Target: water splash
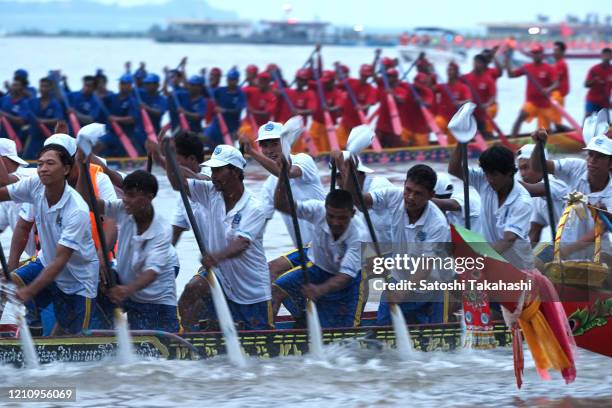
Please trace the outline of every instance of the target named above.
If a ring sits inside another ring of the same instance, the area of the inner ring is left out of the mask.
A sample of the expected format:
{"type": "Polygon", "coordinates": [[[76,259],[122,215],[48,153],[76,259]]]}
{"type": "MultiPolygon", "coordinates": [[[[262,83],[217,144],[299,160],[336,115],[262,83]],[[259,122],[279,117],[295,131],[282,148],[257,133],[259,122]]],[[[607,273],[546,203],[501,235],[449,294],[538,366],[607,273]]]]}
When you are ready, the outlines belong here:
{"type": "Polygon", "coordinates": [[[460,323],[461,336],[460,339],[460,344],[458,348],[462,351],[472,351],[472,336],[468,332],[463,309],[462,309],[455,313],[455,315],[460,323]]]}
{"type": "Polygon", "coordinates": [[[114,325],[117,339],[118,349],[117,357],[120,363],[127,364],[134,362],[136,360],[136,356],[133,347],[127,320],[122,312],[120,308],[116,308],[114,314],[114,325]]]}
{"type": "Polygon", "coordinates": [[[396,340],[396,347],[401,358],[404,359],[411,357],[414,352],[408,328],[400,308],[395,304],[390,304],[390,312],[396,340]]]}
{"type": "Polygon", "coordinates": [[[211,289],[212,297],[220,327],[223,333],[227,352],[229,360],[235,365],[239,367],[245,367],[246,363],[239,341],[234,321],[231,314],[226,300],[219,283],[215,275],[212,271],[209,271],[208,276],[209,285],[211,289]]]}
{"type": "Polygon", "coordinates": [[[322,331],[318,314],[316,306],[313,301],[308,301],[306,309],[308,330],[309,336],[309,350],[312,355],[320,359],[323,355],[323,344],[322,331]]]}
{"type": "Polygon", "coordinates": [[[37,368],[39,365],[39,360],[29,328],[25,316],[25,306],[21,305],[17,305],[9,301],[6,305],[7,308],[15,308],[14,311],[19,328],[19,336],[24,358],[24,365],[28,368],[37,368]]]}

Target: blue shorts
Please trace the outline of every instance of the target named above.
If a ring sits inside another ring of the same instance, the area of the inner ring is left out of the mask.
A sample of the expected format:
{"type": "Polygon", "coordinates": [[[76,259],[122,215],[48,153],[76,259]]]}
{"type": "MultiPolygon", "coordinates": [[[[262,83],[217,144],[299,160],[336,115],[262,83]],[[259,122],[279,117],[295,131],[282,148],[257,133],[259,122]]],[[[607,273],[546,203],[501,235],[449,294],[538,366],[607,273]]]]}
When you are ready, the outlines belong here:
{"type": "MultiPolygon", "coordinates": [[[[403,302],[398,304],[407,324],[426,324],[443,323],[444,317],[444,294],[441,292],[434,296],[439,297],[439,301],[413,302],[403,302]]],[[[381,326],[390,325],[391,323],[390,307],[383,294],[381,298],[377,315],[377,325],[381,326]]]]}
{"type": "MultiPolygon", "coordinates": [[[[298,249],[295,249],[282,255],[281,256],[287,260],[291,265],[291,269],[302,265],[300,263],[300,258],[298,249]]],[[[304,255],[306,258],[306,263],[310,262],[308,259],[308,253],[309,247],[307,246],[305,247],[304,248],[304,255]]]]}
{"type": "MultiPolygon", "coordinates": [[[[32,302],[28,302],[28,309],[33,308],[36,310],[48,310],[47,308],[52,305],[56,321],[65,333],[76,334],[89,328],[92,311],[95,307],[95,299],[91,299],[77,294],[67,294],[60,290],[54,281],[35,296],[32,302]]],[[[40,260],[37,259],[27,263],[13,272],[13,276],[20,286],[28,285],[38,277],[44,268],[40,260]]],[[[46,319],[43,316],[43,324],[46,319]]]]}
{"type": "MultiPolygon", "coordinates": [[[[241,304],[228,299],[226,295],[227,302],[235,324],[236,322],[241,330],[268,330],[274,328],[274,319],[272,313],[272,305],[271,300],[264,301],[252,304],[241,304]]],[[[217,321],[217,316],[211,296],[204,300],[205,310],[202,317],[211,321],[217,321]]],[[[207,270],[202,269],[197,274],[206,280],[207,270]]]]}
{"type": "Polygon", "coordinates": [[[597,112],[603,109],[605,109],[608,107],[601,106],[593,103],[589,101],[586,101],[585,106],[585,110],[587,115],[589,115],[595,112],[597,112]]]}
{"type": "Polygon", "coordinates": [[[179,329],[178,314],[177,307],[169,305],[144,303],[136,302],[128,299],[122,304],[127,313],[129,326],[131,330],[159,330],[172,333],[176,333],[179,329]]]}
{"type": "MultiPolygon", "coordinates": [[[[322,328],[345,327],[355,327],[359,325],[364,302],[366,282],[362,271],[345,288],[325,295],[318,299],[316,304],[322,328]]],[[[307,303],[302,291],[304,280],[302,269],[298,266],[280,276],[273,284],[279,288],[289,296],[283,300],[283,305],[288,309],[292,316],[298,317],[303,315],[307,303]]],[[[320,284],[335,276],[325,271],[310,262],[307,266],[309,282],[315,284],[320,284]]]]}

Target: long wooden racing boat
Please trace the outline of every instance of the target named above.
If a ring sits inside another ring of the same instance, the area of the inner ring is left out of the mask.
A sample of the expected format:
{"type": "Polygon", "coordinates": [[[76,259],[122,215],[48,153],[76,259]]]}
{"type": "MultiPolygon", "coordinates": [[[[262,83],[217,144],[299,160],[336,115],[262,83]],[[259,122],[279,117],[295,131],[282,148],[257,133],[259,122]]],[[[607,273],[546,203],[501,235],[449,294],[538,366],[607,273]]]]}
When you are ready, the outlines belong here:
{"type": "MultiPolygon", "coordinates": [[[[222,333],[217,331],[187,333],[180,335],[155,331],[132,331],[132,341],[136,352],[139,356],[151,358],[186,360],[215,357],[226,352],[222,333]]],[[[112,331],[93,331],[80,336],[34,337],[35,346],[41,363],[48,363],[57,361],[68,362],[81,362],[98,361],[115,355],[117,350],[116,337],[112,331]]],[[[298,356],[308,353],[308,332],[304,329],[293,329],[290,322],[280,321],[278,330],[248,331],[239,331],[240,342],[244,353],[250,356],[265,358],[284,356],[298,356]]],[[[355,347],[379,350],[395,347],[395,337],[393,328],[389,326],[374,326],[376,314],[369,312],[364,314],[363,326],[356,328],[323,329],[323,339],[325,344],[346,343],[355,347]]],[[[462,330],[458,323],[409,326],[411,339],[415,350],[426,351],[451,351],[461,346],[462,330]]],[[[24,360],[19,339],[14,337],[0,338],[0,363],[22,366],[24,360]]],[[[512,345],[511,333],[502,322],[497,322],[494,326],[495,343],[500,347],[512,345]]]]}
{"type": "MultiPolygon", "coordinates": [[[[379,163],[383,164],[390,163],[401,163],[415,161],[447,162],[454,146],[443,147],[437,144],[427,146],[392,148],[387,148],[378,153],[373,150],[364,150],[361,155],[362,161],[367,164],[379,163]]],[[[552,153],[576,153],[585,145],[581,142],[579,142],[574,131],[564,132],[554,133],[549,136],[547,143],[547,149],[552,153]]],[[[143,156],[138,158],[120,157],[113,157],[107,158],[107,163],[114,168],[119,169],[134,169],[143,167],[147,161],[147,157],[143,156]]],[[[524,134],[519,137],[508,139],[517,146],[521,146],[525,144],[531,143],[531,135],[524,134]]],[[[314,159],[319,162],[327,162],[329,159],[329,152],[320,152],[314,159]]],[[[475,148],[469,148],[469,154],[471,159],[477,159],[481,152],[475,148]]],[[[499,143],[498,139],[486,141],[487,146],[499,143]]]]}

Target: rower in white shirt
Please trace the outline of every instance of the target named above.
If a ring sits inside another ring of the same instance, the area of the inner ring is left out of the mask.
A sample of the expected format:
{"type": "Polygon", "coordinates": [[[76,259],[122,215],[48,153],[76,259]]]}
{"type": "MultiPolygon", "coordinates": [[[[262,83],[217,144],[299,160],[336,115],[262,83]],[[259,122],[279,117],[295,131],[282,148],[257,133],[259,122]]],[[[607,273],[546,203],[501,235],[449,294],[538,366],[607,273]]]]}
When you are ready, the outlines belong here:
{"type": "MultiPolygon", "coordinates": [[[[519,182],[524,186],[533,198],[533,210],[529,235],[532,244],[536,244],[540,242],[542,230],[550,224],[546,194],[542,172],[535,171],[530,164],[530,160],[535,144],[525,144],[517,152],[517,161],[520,178],[519,182]]],[[[555,226],[558,222],[565,207],[565,196],[570,192],[567,184],[551,174],[549,178],[555,226]]],[[[548,154],[545,150],[545,157],[548,158],[548,154]]]]}
{"type": "MultiPolygon", "coordinates": [[[[50,144],[43,148],[39,154],[37,171],[39,176],[27,178],[5,187],[0,188],[0,201],[28,202],[33,206],[41,247],[41,252],[36,260],[28,263],[12,273],[11,277],[20,287],[16,295],[24,304],[34,300],[37,307],[44,307],[53,302],[59,330],[64,333],[75,334],[84,329],[88,329],[97,291],[99,276],[99,265],[92,236],[88,209],[86,204],[78,193],[68,185],[67,180],[74,162],[72,157],[62,145],[50,144]]],[[[2,177],[6,176],[6,170],[0,161],[2,177]]]]}
{"type": "MultiPolygon", "coordinates": [[[[575,191],[585,194],[590,204],[612,209],[612,178],[609,173],[612,168],[612,140],[605,135],[597,135],[591,139],[584,149],[587,153],[587,159],[573,158],[566,158],[555,160],[547,160],[546,165],[549,172],[567,184],[571,193],[575,191]]],[[[594,223],[591,216],[586,219],[567,226],[563,233],[564,241],[573,243],[564,245],[561,249],[561,256],[565,258],[571,255],[573,259],[592,257],[592,249],[585,248],[593,243],[595,238],[594,223]]],[[[539,157],[539,145],[537,145],[531,156],[530,163],[534,170],[541,171],[542,166],[539,157]]],[[[545,130],[538,130],[531,135],[534,141],[546,142],[548,136],[545,130]]],[[[610,242],[609,233],[603,233],[602,241],[610,242]]]]}
{"type": "MultiPolygon", "coordinates": [[[[238,322],[242,328],[249,330],[259,330],[273,327],[270,280],[269,271],[263,247],[263,233],[265,225],[265,218],[261,205],[244,186],[244,169],[247,163],[238,149],[228,145],[217,145],[210,159],[203,164],[212,168],[212,181],[183,178],[180,182],[184,183],[193,201],[198,202],[201,210],[195,217],[204,239],[207,253],[202,261],[204,268],[187,284],[179,302],[179,310],[181,317],[181,325],[187,330],[195,328],[201,307],[200,299],[205,298],[205,313],[211,321],[216,320],[206,276],[208,269],[214,267],[218,272],[217,277],[226,296],[234,321],[238,322]]],[[[171,172],[166,172],[173,188],[178,189],[178,181],[171,172]]]]}
{"type": "MultiPolygon", "coordinates": [[[[446,250],[445,246],[450,240],[450,229],[445,215],[432,201],[437,178],[435,171],[430,166],[418,164],[408,170],[403,188],[387,188],[363,194],[364,202],[367,207],[377,211],[385,211],[391,221],[392,233],[393,255],[416,257],[438,257],[446,250]]],[[[438,291],[429,293],[413,291],[408,299],[397,302],[408,324],[442,323],[443,319],[444,301],[444,292],[438,291]]],[[[377,325],[387,325],[391,323],[390,308],[386,293],[382,295],[377,316],[377,325]]],[[[445,271],[423,268],[412,272],[414,276],[424,277],[425,275],[436,280],[447,279],[445,271]]],[[[399,271],[393,267],[391,271],[391,279],[397,281],[409,278],[405,275],[411,271],[399,271]]],[[[356,192],[350,180],[345,180],[344,185],[355,197],[356,192]]],[[[343,160],[342,167],[348,166],[343,160]]],[[[345,167],[343,174],[349,170],[345,167]]]]}
{"type": "MultiPolygon", "coordinates": [[[[119,229],[116,272],[118,276],[118,284],[108,290],[108,297],[113,303],[121,305],[127,313],[129,326],[134,330],[160,330],[168,332],[177,332],[179,328],[177,316],[177,303],[175,277],[177,273],[174,256],[175,250],[171,243],[171,230],[165,219],[155,210],[152,203],[158,191],[158,184],[155,176],[143,170],[137,170],[123,178],[123,199],[108,201],[99,198],[96,202],[102,216],[116,220],[119,229]]],[[[79,177],[78,190],[89,204],[89,198],[84,177],[79,177]]],[[[113,310],[104,310],[108,316],[113,310]]]]}
{"type": "MultiPolygon", "coordinates": [[[[431,200],[446,214],[449,224],[465,226],[464,199],[463,187],[456,190],[449,174],[445,172],[437,172],[437,180],[435,190],[435,197],[431,200]]],[[[481,232],[481,203],[480,196],[476,190],[470,186],[469,198],[470,210],[470,228],[472,231],[481,232]]]]}
{"type": "MultiPolygon", "coordinates": [[[[482,153],[479,159],[480,168],[469,168],[469,183],[480,193],[482,214],[482,232],[485,239],[493,248],[515,267],[522,270],[531,270],[533,266],[533,256],[529,239],[529,230],[532,211],[532,199],[527,191],[514,177],[517,171],[513,152],[505,147],[496,145],[489,148],[482,153]]],[[[463,180],[460,150],[457,146],[453,151],[450,158],[448,167],[449,173],[463,180]]]]}

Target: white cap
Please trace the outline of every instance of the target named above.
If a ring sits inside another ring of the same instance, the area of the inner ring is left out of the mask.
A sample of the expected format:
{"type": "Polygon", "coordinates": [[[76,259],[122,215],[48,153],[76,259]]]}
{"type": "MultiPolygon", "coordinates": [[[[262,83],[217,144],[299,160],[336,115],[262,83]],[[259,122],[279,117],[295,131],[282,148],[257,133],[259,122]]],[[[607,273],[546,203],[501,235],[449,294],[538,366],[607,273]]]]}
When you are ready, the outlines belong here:
{"type": "Polygon", "coordinates": [[[27,166],[29,164],[17,155],[16,145],[14,141],[10,139],[6,138],[0,138],[0,156],[7,157],[13,161],[21,165],[27,166]]]}
{"type": "Polygon", "coordinates": [[[594,136],[590,141],[586,147],[582,150],[586,150],[595,151],[601,153],[605,155],[612,156],[612,140],[606,136],[594,136]]]}
{"type": "Polygon", "coordinates": [[[274,139],[280,139],[282,131],[282,123],[272,122],[270,121],[265,124],[259,127],[258,133],[258,137],[255,141],[260,141],[274,139]]]}
{"type": "MultiPolygon", "coordinates": [[[[375,171],[374,170],[362,164],[361,159],[357,156],[355,156],[357,163],[357,165],[356,170],[360,172],[368,173],[372,173],[375,171]]],[[[345,150],[346,151],[342,151],[343,156],[343,160],[349,160],[350,156],[351,156],[350,152],[345,150]]],[[[331,170],[331,161],[329,165],[329,166],[331,170]]]]}
{"type": "Polygon", "coordinates": [[[50,144],[55,144],[63,146],[68,152],[72,156],[76,155],[77,148],[76,139],[66,134],[58,133],[59,134],[54,134],[47,138],[44,143],[44,147],[50,144]]]}
{"type": "MultiPolygon", "coordinates": [[[[516,154],[517,160],[524,159],[525,159],[529,160],[535,147],[535,144],[526,144],[522,146],[519,149],[516,154]]],[[[548,153],[546,149],[544,151],[545,154],[545,158],[548,159],[548,153]]]]}
{"type": "Polygon", "coordinates": [[[229,145],[222,145],[224,144],[216,146],[214,150],[212,155],[210,159],[201,164],[202,166],[213,167],[222,167],[228,165],[232,165],[241,169],[244,169],[246,166],[246,161],[240,151],[234,147],[229,145]]]}
{"type": "Polygon", "coordinates": [[[449,174],[445,172],[437,172],[437,181],[434,190],[434,194],[437,196],[448,195],[453,193],[454,189],[451,178],[449,174]]]}

